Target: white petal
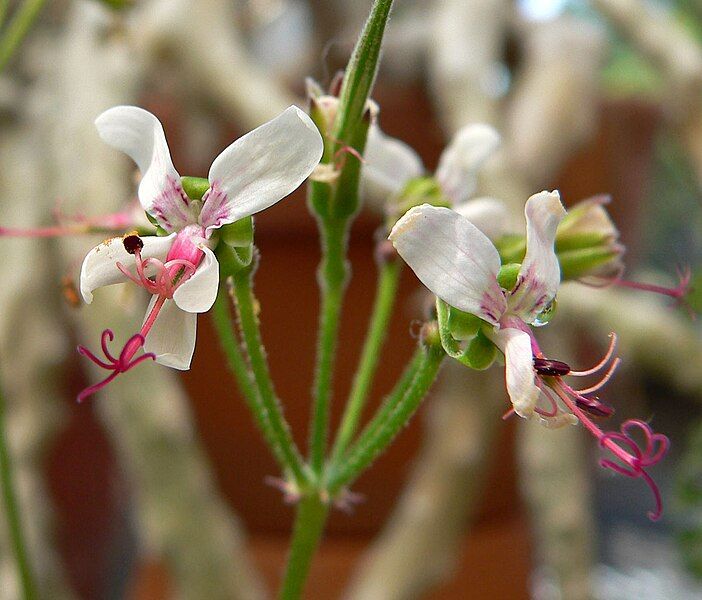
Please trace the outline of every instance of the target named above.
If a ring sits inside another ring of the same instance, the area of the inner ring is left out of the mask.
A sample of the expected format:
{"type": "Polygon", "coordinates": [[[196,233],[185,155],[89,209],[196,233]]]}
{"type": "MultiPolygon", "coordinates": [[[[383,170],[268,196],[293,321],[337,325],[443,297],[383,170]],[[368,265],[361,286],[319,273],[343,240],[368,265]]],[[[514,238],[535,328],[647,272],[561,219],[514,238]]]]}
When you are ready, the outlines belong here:
{"type": "Polygon", "coordinates": [[[445,195],[451,199],[456,206],[465,201],[474,193],[477,183],[477,172],[483,164],[494,152],[500,145],[500,137],[496,130],[486,124],[471,124],[459,130],[450,144],[441,155],[436,172],[436,177],[445,195]]]}
{"type": "Polygon", "coordinates": [[[532,416],[541,391],[535,384],[535,374],[533,364],[533,357],[530,337],[528,333],[514,328],[503,328],[486,334],[501,350],[505,356],[505,374],[507,390],[515,412],[522,417],[528,418],[532,416]]]}
{"type": "MultiPolygon", "coordinates": [[[[171,300],[166,300],[145,340],[144,352],[153,352],[156,356],[156,362],[175,369],[184,370],[189,369],[195,346],[197,319],[197,314],[183,311],[171,300]]],[[[154,296],[149,305],[146,315],[148,316],[158,297],[154,296]]]]}
{"type": "Polygon", "coordinates": [[[505,234],[508,228],[509,217],[509,213],[505,205],[502,201],[493,198],[485,197],[471,199],[452,208],[469,220],[489,238],[494,241],[505,234]]]}
{"type": "Polygon", "coordinates": [[[557,191],[549,192],[544,191],[529,198],[525,207],[527,226],[527,245],[526,254],[520,270],[516,285],[508,301],[510,310],[528,322],[532,322],[537,315],[546,308],[556,295],[560,282],[560,268],[554,245],[557,228],[565,213],[557,191]]]}
{"type": "Polygon", "coordinates": [[[206,193],[200,221],[210,235],[212,230],[258,212],[272,205],[295,190],[310,174],[321,158],[323,150],[323,141],[315,125],[305,113],[292,105],[277,117],[236,140],[215,159],[210,169],[209,178],[212,188],[206,193]]]}
{"type": "Polygon", "coordinates": [[[95,121],[100,137],[107,143],[124,152],[134,160],[142,174],[138,192],[140,202],[144,210],[156,218],[166,231],[174,231],[194,221],[192,204],[181,187],[180,177],[173,165],[161,122],[152,114],[140,108],[132,106],[117,106],[102,113],[95,121]]]}
{"type": "Polygon", "coordinates": [[[426,287],[450,305],[478,316],[495,325],[505,309],[505,299],[496,279],[500,264],[499,254],[491,241],[469,221],[452,210],[424,204],[409,211],[396,223],[389,236],[398,252],[426,287]]]}
{"type": "MultiPolygon", "coordinates": [[[[89,304],[93,298],[93,292],[96,288],[123,282],[127,280],[123,273],[117,268],[116,263],[121,262],[133,272],[134,256],[126,252],[121,237],[115,237],[107,240],[91,250],[84,259],[81,269],[80,282],[81,293],[85,302],[89,304]]],[[[150,236],[141,237],[144,244],[141,254],[143,259],[154,258],[164,261],[177,234],[172,234],[166,237],[150,236]]]]}
{"type": "Polygon", "coordinates": [[[194,275],[179,286],[173,295],[173,299],[180,309],[187,312],[198,313],[207,312],[213,305],[217,294],[219,282],[219,265],[214,253],[207,246],[201,246],[205,254],[194,275]]]}
{"type": "Polygon", "coordinates": [[[373,199],[384,201],[391,195],[400,191],[409,180],[424,175],[424,169],[421,159],[410,146],[399,140],[384,134],[377,125],[373,124],[369,129],[367,141],[364,153],[364,163],[362,169],[362,184],[364,188],[364,194],[373,199]]]}

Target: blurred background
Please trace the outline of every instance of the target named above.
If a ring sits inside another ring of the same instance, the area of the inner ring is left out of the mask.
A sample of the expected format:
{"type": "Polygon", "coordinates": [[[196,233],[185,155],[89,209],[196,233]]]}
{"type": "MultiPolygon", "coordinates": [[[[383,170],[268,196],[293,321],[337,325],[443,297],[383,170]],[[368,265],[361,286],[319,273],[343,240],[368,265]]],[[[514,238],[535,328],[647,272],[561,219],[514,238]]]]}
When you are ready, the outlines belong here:
{"type": "MultiPolygon", "coordinates": [[[[662,488],[666,513],[658,524],[645,519],[653,500],[643,484],[598,469],[596,443],[576,427],[551,432],[533,424],[499,419],[508,406],[500,367],[476,374],[449,364],[415,420],[353,489],[364,497],[351,514],[335,511],[310,576],[309,599],[681,599],[702,597],[702,349],[698,322],[672,300],[620,289],[593,289],[571,283],[562,288],[557,315],[541,333],[548,353],[585,369],[602,355],[610,330],[618,331],[623,366],[602,397],[617,409],[612,425],[638,416],[672,439],[672,451],[652,473],[662,488]]],[[[75,394],[97,377],[73,350],[110,325],[122,339],[138,328],[145,301],[133,288],[105,291],[89,309],[65,301],[85,252],[101,239],[88,237],[56,240],[1,239],[0,371],[8,409],[8,431],[32,557],[44,598],[213,599],[268,598],[282,575],[293,511],[265,478],[278,472],[225,366],[208,315],[202,315],[193,367],[182,375],[156,365],[141,366],[83,405],[75,404],[75,394]]],[[[611,194],[610,209],[626,246],[626,277],[674,286],[676,266],[697,267],[702,259],[700,188],[702,181],[702,4],[697,0],[646,2],[635,0],[396,0],[375,92],[383,130],[416,148],[430,173],[455,130],[471,122],[489,122],[502,133],[503,147],[481,172],[480,193],[505,200],[517,219],[529,194],[558,188],[566,206],[597,194],[611,194]]],[[[139,104],[162,120],[179,172],[202,177],[221,148],[292,103],[305,107],[304,81],[309,75],[325,87],[347,60],[371,3],[334,0],[54,0],[46,2],[28,35],[0,76],[0,224],[15,227],[48,226],[59,203],[62,214],[94,216],[118,210],[134,199],[136,188],[132,163],[101,143],[92,124],[96,114],[115,104],[139,104]]],[[[319,256],[316,228],[301,190],[256,219],[256,242],[263,254],[255,282],[273,375],[299,445],[305,447],[318,306],[315,272],[319,256]]],[[[345,304],[335,390],[335,416],[339,417],[356,366],[375,287],[374,236],[383,219],[377,200],[369,197],[354,226],[350,249],[353,276],[345,304]]],[[[407,268],[374,391],[375,403],[391,388],[412,350],[411,322],[423,316],[424,295],[407,268]]],[[[0,599],[20,597],[4,521],[0,517],[0,599]]],[[[24,3],[10,1],[9,16],[24,3]]]]}

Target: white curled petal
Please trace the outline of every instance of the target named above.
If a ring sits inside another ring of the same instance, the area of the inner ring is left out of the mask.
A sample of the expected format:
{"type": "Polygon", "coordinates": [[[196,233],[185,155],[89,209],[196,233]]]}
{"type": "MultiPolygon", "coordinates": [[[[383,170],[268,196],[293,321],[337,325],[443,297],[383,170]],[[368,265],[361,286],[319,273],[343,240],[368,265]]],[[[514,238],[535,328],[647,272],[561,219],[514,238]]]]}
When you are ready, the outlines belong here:
{"type": "Polygon", "coordinates": [[[535,374],[533,364],[533,357],[530,337],[528,333],[514,328],[503,328],[486,334],[498,347],[505,354],[505,369],[506,387],[515,412],[521,417],[528,418],[532,416],[541,392],[535,383],[535,374]]]}
{"type": "Polygon", "coordinates": [[[365,195],[371,198],[384,201],[389,196],[400,191],[409,180],[424,175],[424,167],[419,156],[410,146],[399,140],[384,134],[377,125],[373,124],[369,129],[364,155],[361,179],[365,195]]]}
{"type": "Polygon", "coordinates": [[[277,117],[236,140],[215,159],[209,171],[210,190],[206,193],[200,219],[209,236],[212,230],[258,212],[274,204],[292,192],[309,176],[321,158],[323,150],[323,141],[315,125],[305,113],[295,106],[291,106],[277,117]]]}
{"type": "Polygon", "coordinates": [[[450,305],[478,316],[495,325],[505,309],[505,299],[496,279],[500,264],[499,254],[491,241],[469,221],[452,210],[424,204],[409,211],[395,224],[389,237],[400,255],[412,269],[423,284],[436,295],[450,305]]]}
{"type": "Polygon", "coordinates": [[[95,121],[100,137],[108,144],[126,153],[137,165],[142,175],[138,191],[139,200],[144,210],[153,216],[166,231],[174,231],[194,221],[192,203],[182,189],[179,175],[173,165],[163,129],[159,120],[150,112],[134,106],[117,106],[102,113],[95,121]]]}
{"type": "Polygon", "coordinates": [[[500,136],[496,130],[487,124],[472,124],[462,128],[458,131],[449,145],[442,154],[435,174],[444,194],[457,205],[465,201],[474,193],[477,183],[477,172],[488,158],[492,155],[499,146],[501,142],[500,136]]]}
{"type": "Polygon", "coordinates": [[[526,254],[520,270],[516,285],[508,301],[510,310],[528,322],[532,322],[537,315],[546,308],[556,295],[560,282],[560,267],[554,247],[557,228],[562,219],[566,214],[557,191],[549,192],[544,191],[530,197],[525,206],[525,213],[527,224],[527,245],[526,254]]]}
{"type": "MultiPolygon", "coordinates": [[[[156,354],[156,362],[175,369],[184,370],[189,369],[195,346],[197,321],[197,315],[180,309],[174,301],[166,300],[145,340],[144,351],[156,354]]],[[[151,301],[145,315],[149,315],[158,297],[154,296],[151,301]]]]}
{"type": "Polygon", "coordinates": [[[219,282],[219,265],[214,253],[207,246],[201,246],[204,256],[195,273],[178,287],[173,295],[173,299],[180,309],[187,312],[196,313],[207,312],[213,305],[217,294],[219,282]]]}
{"type": "Polygon", "coordinates": [[[454,211],[460,214],[469,220],[491,240],[496,240],[507,232],[509,220],[509,213],[505,205],[502,201],[493,198],[485,197],[482,197],[469,200],[453,207],[454,211]]]}
{"type": "MultiPolygon", "coordinates": [[[[116,237],[107,240],[91,250],[85,258],[82,264],[80,278],[80,288],[84,301],[89,304],[93,299],[93,291],[98,288],[109,285],[125,282],[127,278],[116,266],[118,262],[122,264],[133,272],[134,256],[126,252],[121,237],[116,237]]],[[[177,234],[172,234],[166,237],[150,236],[140,237],[144,244],[141,253],[142,259],[153,258],[164,261],[177,234]]]]}

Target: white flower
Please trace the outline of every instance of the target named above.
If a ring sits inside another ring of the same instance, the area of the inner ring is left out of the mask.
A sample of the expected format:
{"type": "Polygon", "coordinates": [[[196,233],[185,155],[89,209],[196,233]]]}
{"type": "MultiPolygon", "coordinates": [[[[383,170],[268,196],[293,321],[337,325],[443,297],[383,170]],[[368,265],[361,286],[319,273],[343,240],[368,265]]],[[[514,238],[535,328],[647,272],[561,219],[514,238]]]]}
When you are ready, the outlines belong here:
{"type": "Polygon", "coordinates": [[[529,327],[554,299],[560,283],[560,268],[553,246],[557,228],[565,212],[556,191],[536,194],[527,201],[525,208],[527,227],[527,250],[513,290],[503,290],[498,283],[497,276],[501,265],[499,253],[488,237],[466,218],[452,210],[425,204],[412,209],[395,224],[390,237],[396,249],[426,287],[449,305],[477,316],[493,326],[485,333],[505,354],[507,389],[515,411],[526,418],[533,414],[540,392],[535,382],[532,342],[529,327]]]}
{"type": "MultiPolygon", "coordinates": [[[[507,212],[502,202],[492,198],[472,198],[477,186],[478,171],[500,145],[500,136],[492,127],[482,124],[471,124],[460,129],[441,155],[435,177],[444,196],[451,201],[452,208],[469,219],[492,240],[504,233],[504,225],[507,219],[507,212]]],[[[425,169],[419,156],[410,146],[401,141],[384,134],[376,124],[370,126],[366,145],[362,178],[365,192],[371,198],[386,200],[390,196],[400,193],[410,180],[424,175],[425,169]]]]}
{"type": "MultiPolygon", "coordinates": [[[[225,149],[212,163],[208,178],[210,186],[201,200],[193,200],[184,193],[180,177],[173,165],[161,122],[149,112],[133,106],[119,106],[102,113],[95,122],[102,140],[124,152],[134,160],[142,174],[138,195],[142,207],[169,236],[156,236],[116,238],[106,241],[89,252],[82,265],[80,286],[83,299],[90,304],[95,289],[131,279],[151,292],[153,296],[140,335],[144,350],[162,364],[178,369],[189,369],[195,344],[196,314],[209,310],[215,300],[219,282],[219,266],[213,250],[217,240],[213,236],[218,228],[254,214],[274,204],[295,190],[310,174],[321,158],[323,147],[321,136],[310,118],[297,107],[291,106],[277,117],[238,139],[225,149]]],[[[134,341],[121,363],[127,364],[140,345],[134,341]]],[[[110,369],[119,372],[117,362],[110,369]]]]}

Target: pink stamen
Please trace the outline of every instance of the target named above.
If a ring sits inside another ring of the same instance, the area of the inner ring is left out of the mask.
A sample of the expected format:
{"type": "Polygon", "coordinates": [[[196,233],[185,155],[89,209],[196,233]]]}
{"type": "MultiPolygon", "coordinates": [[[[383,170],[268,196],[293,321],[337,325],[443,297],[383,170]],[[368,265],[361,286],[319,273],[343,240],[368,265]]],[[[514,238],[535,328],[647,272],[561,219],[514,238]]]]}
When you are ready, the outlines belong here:
{"type": "Polygon", "coordinates": [[[184,259],[173,259],[164,263],[153,257],[142,259],[140,248],[134,252],[135,260],[136,276],[124,264],[117,262],[116,266],[126,277],[153,295],[163,296],[167,299],[171,299],[177,288],[194,274],[197,267],[192,263],[184,259]],[[149,277],[146,272],[151,267],[155,272],[154,277],[149,277]]]}
{"type": "MultiPolygon", "coordinates": [[[[552,403],[552,412],[537,408],[535,412],[545,417],[553,417],[559,413],[558,404],[551,393],[555,393],[571,413],[576,416],[591,434],[598,439],[599,445],[613,454],[615,460],[602,458],[599,465],[631,478],[642,478],[654,495],[655,509],[647,514],[654,522],[662,516],[662,499],[658,486],[645,469],[660,462],[669,448],[669,439],[663,434],[655,433],[647,423],[639,420],[627,420],[620,427],[620,432],[603,432],[590,418],[587,413],[590,412],[598,416],[609,416],[611,409],[594,398],[585,395],[600,389],[608,382],[622,360],[615,358],[605,375],[595,386],[581,390],[576,390],[566,384],[561,376],[545,376],[539,373],[535,365],[536,383],[552,403]],[[635,429],[641,431],[645,437],[645,446],[643,450],[634,440],[630,432],[635,429]]],[[[568,375],[583,376],[595,374],[606,366],[613,356],[616,343],[616,335],[612,333],[609,347],[603,359],[594,367],[585,371],[575,372],[571,371],[568,375]]],[[[539,348],[532,331],[529,331],[535,358],[547,362],[539,348]]]]}
{"type": "Polygon", "coordinates": [[[618,356],[612,363],[602,379],[596,384],[590,387],[583,389],[575,390],[578,394],[582,395],[586,395],[597,391],[606,385],[611,378],[618,367],[621,363],[621,360],[618,356]]]}
{"type": "Polygon", "coordinates": [[[79,403],[108,385],[117,375],[128,371],[147,359],[155,360],[156,356],[152,353],[146,353],[136,358],[133,357],[139,349],[143,347],[146,337],[141,333],[134,334],[125,344],[118,358],[113,357],[106,344],[114,340],[114,333],[109,329],[105,329],[101,336],[101,346],[106,360],[99,359],[89,350],[85,346],[79,345],[77,349],[80,354],[86,357],[98,366],[111,372],[105,379],[82,390],[76,398],[79,403]]]}
{"type": "Polygon", "coordinates": [[[620,426],[620,432],[604,432],[594,424],[569,396],[569,388],[559,381],[552,388],[586,428],[597,438],[601,447],[610,451],[622,464],[606,459],[601,459],[599,465],[631,478],[642,478],[650,488],[654,496],[655,510],[648,513],[649,518],[654,521],[658,520],[662,513],[662,502],[659,488],[644,468],[655,465],[663,458],[669,447],[669,440],[664,434],[653,433],[649,425],[639,420],[628,420],[620,426]],[[644,453],[629,434],[629,428],[639,428],[646,437],[646,447],[644,453]]]}
{"type": "Polygon", "coordinates": [[[610,360],[615,350],[617,341],[617,336],[615,332],[610,332],[609,337],[610,337],[610,341],[607,352],[600,362],[590,369],[581,371],[571,371],[568,375],[579,376],[586,376],[594,374],[600,371],[610,360]]]}

